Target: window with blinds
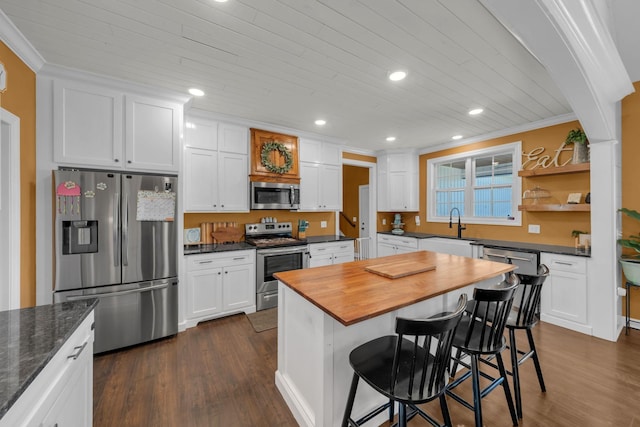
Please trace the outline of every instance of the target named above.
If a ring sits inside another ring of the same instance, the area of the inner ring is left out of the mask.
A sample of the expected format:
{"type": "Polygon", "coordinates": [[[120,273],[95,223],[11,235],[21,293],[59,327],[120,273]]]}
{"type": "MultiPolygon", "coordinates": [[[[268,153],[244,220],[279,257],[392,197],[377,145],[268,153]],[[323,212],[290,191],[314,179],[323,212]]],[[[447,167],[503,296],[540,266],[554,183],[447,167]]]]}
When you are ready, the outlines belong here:
{"type": "Polygon", "coordinates": [[[457,211],[466,223],[520,225],[521,221],[517,206],[520,202],[520,180],[517,175],[521,162],[521,143],[517,142],[510,144],[428,160],[427,165],[427,221],[449,221],[452,211],[457,219],[457,211]]]}

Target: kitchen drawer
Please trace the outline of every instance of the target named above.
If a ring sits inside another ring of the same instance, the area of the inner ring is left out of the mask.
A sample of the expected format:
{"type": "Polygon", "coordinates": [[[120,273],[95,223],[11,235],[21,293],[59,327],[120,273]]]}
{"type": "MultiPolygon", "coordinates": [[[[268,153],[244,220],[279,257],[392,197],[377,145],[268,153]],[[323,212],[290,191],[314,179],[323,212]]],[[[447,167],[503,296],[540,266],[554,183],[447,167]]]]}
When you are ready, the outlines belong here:
{"type": "Polygon", "coordinates": [[[350,252],[354,252],[354,246],[353,241],[342,241],[338,242],[316,243],[309,245],[309,251],[312,256],[317,255],[321,255],[325,253],[350,252]]]}
{"type": "Polygon", "coordinates": [[[382,234],[378,234],[377,239],[379,243],[384,243],[392,245],[405,247],[407,248],[418,249],[418,239],[410,237],[397,236],[391,235],[382,234]]]}
{"type": "Polygon", "coordinates": [[[190,255],[187,259],[187,271],[193,271],[223,267],[234,265],[249,264],[254,262],[254,250],[244,250],[242,251],[232,251],[214,254],[190,255]]]}
{"type": "Polygon", "coordinates": [[[551,271],[559,271],[570,272],[578,274],[586,274],[587,266],[587,258],[556,254],[543,253],[541,257],[541,262],[547,265],[551,271]]]}

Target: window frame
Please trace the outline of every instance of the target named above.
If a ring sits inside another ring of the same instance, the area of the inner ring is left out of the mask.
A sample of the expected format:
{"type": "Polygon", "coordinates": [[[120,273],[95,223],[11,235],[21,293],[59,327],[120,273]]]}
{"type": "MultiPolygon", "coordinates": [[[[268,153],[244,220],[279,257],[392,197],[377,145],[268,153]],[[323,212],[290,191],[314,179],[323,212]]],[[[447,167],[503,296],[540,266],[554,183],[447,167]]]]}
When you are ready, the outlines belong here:
{"type": "Polygon", "coordinates": [[[502,154],[511,154],[513,159],[513,180],[511,192],[512,196],[512,208],[511,219],[506,218],[478,217],[466,214],[460,219],[463,223],[471,224],[517,226],[522,226],[522,216],[518,208],[522,201],[522,180],[518,173],[522,164],[522,144],[520,140],[515,142],[439,157],[435,157],[427,160],[427,169],[426,173],[427,179],[426,191],[427,211],[427,222],[449,222],[449,216],[436,216],[436,192],[435,186],[436,166],[442,163],[448,163],[456,161],[465,161],[465,172],[466,178],[464,208],[465,213],[473,212],[473,199],[472,194],[475,187],[473,178],[475,173],[475,159],[502,154]]]}

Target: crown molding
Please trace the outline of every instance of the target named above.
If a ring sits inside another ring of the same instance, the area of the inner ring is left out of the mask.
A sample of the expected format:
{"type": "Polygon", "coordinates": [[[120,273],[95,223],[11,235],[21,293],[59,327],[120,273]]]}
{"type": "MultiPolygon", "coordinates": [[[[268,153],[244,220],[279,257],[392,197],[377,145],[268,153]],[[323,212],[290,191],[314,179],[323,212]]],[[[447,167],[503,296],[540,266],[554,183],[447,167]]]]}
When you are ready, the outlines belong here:
{"type": "Polygon", "coordinates": [[[470,138],[463,139],[455,142],[449,141],[423,148],[419,153],[420,155],[458,147],[502,137],[539,129],[564,123],[577,120],[577,116],[573,113],[570,113],[562,115],[556,116],[546,119],[496,131],[470,138]]]}
{"type": "Polygon", "coordinates": [[[0,40],[10,48],[30,69],[36,73],[42,68],[46,61],[0,8],[0,40]]]}

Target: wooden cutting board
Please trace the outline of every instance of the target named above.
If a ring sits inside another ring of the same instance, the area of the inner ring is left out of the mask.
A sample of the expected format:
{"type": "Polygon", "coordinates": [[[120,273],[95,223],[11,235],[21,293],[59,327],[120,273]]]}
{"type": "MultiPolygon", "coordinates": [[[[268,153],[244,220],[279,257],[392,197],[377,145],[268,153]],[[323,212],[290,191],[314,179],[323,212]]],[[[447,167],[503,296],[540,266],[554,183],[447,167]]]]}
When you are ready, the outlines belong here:
{"type": "Polygon", "coordinates": [[[366,271],[389,278],[394,279],[433,270],[437,266],[433,264],[417,263],[414,261],[401,261],[391,263],[381,264],[365,267],[366,271]]]}

